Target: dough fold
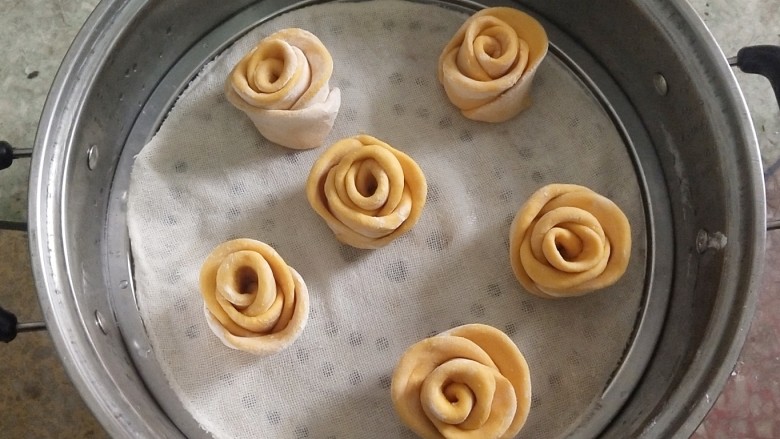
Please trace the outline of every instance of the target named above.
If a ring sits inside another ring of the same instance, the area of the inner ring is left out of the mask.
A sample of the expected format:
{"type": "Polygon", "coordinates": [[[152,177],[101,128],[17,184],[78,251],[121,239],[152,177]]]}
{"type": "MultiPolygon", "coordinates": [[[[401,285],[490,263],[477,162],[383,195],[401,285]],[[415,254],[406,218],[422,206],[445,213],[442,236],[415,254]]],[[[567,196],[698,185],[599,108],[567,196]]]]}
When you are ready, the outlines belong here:
{"type": "Polygon", "coordinates": [[[527,363],[517,347],[507,335],[493,327],[480,324],[470,324],[457,327],[433,337],[422,340],[408,348],[399,361],[392,376],[391,395],[395,409],[404,423],[419,436],[426,439],[484,439],[513,438],[522,428],[528,416],[531,399],[531,381],[527,363]]]}
{"type": "Polygon", "coordinates": [[[320,40],[310,32],[295,28],[281,30],[265,38],[237,64],[229,75],[225,84],[226,97],[231,104],[247,114],[261,134],[270,141],[294,149],[308,149],[320,146],[331,130],[340,106],[340,92],[337,87],[330,91],[329,82],[333,69],[332,57],[320,40]]]}
{"type": "Polygon", "coordinates": [[[322,154],[312,167],[306,185],[307,198],[316,213],[322,217],[340,242],[357,248],[374,249],[382,247],[413,227],[421,214],[427,195],[427,182],[420,167],[406,154],[375,138],[367,135],[359,135],[338,141],[322,154]]]}
{"type": "Polygon", "coordinates": [[[481,10],[467,19],[441,53],[438,63],[438,77],[450,101],[469,119],[487,122],[503,122],[515,116],[531,105],[530,89],[536,70],[548,51],[548,38],[542,25],[530,16],[516,9],[505,7],[494,7],[481,10]]]}
{"type": "Polygon", "coordinates": [[[614,284],[625,273],[631,253],[631,233],[628,219],[618,206],[610,200],[583,186],[568,184],[554,184],[543,187],[535,192],[517,212],[510,229],[510,259],[513,272],[520,283],[530,292],[543,298],[562,298],[582,295],[614,284]]]}
{"type": "Polygon", "coordinates": [[[278,352],[292,344],[302,332],[307,322],[309,311],[309,297],[307,287],[299,274],[285,263],[279,254],[267,244],[251,239],[236,239],[224,243],[216,247],[203,263],[200,273],[200,288],[204,301],[204,310],[209,327],[226,346],[258,355],[268,355],[278,352]]]}

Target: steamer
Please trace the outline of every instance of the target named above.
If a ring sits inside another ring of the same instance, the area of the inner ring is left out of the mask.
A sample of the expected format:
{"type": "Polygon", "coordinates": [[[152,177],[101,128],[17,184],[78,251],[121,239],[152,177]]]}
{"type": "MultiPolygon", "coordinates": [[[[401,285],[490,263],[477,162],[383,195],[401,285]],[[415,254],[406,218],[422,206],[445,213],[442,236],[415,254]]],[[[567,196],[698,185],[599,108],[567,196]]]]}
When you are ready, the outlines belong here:
{"type": "MultiPolygon", "coordinates": [[[[731,371],[746,336],[754,310],[763,260],[766,222],[763,177],[755,134],[742,95],[725,57],[693,10],[683,0],[629,0],[490,2],[482,4],[453,0],[436,4],[469,12],[484,6],[511,5],[530,12],[541,20],[550,34],[552,54],[578,76],[608,112],[634,158],[644,188],[646,217],[654,238],[643,309],[627,357],[640,360],[626,364],[622,373],[634,376],[630,386],[616,385],[606,389],[604,405],[596,410],[598,423],[585,419],[576,437],[666,437],[691,435],[713,403],[731,371]]],[[[126,194],[133,158],[159,126],[177,96],[204,65],[252,27],[283,12],[313,4],[278,0],[215,2],[203,0],[180,1],[104,0],[95,10],[72,45],[55,80],[41,118],[30,173],[29,240],[38,292],[46,324],[69,374],[93,412],[110,434],[117,437],[177,437],[202,435],[196,422],[175,398],[160,370],[135,303],[132,262],[126,227],[126,194]]],[[[768,52],[751,67],[754,52],[745,51],[737,62],[746,69],[767,74],[780,67],[768,52]]]]}

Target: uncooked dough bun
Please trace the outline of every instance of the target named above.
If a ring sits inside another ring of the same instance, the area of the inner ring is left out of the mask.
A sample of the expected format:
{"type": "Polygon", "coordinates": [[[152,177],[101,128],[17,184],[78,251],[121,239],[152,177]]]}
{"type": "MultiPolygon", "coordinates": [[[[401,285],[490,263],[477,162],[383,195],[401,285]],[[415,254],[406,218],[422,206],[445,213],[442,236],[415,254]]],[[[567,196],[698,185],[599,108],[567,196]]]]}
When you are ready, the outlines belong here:
{"type": "Polygon", "coordinates": [[[280,351],[291,345],[303,331],[309,315],[309,297],[307,287],[299,274],[285,263],[279,254],[267,244],[251,239],[236,239],[217,246],[203,263],[200,274],[200,288],[205,304],[204,309],[209,326],[226,346],[258,355],[269,355],[280,351]]]}
{"type": "Polygon", "coordinates": [[[338,88],[330,89],[329,82],[333,69],[333,63],[330,53],[316,36],[302,29],[292,28],[281,30],[265,38],[236,65],[228,77],[225,86],[226,97],[230,103],[247,114],[261,134],[270,141],[294,149],[308,149],[320,146],[331,130],[340,106],[340,92],[338,88]]]}
{"type": "Polygon", "coordinates": [[[311,168],[306,187],[307,197],[312,207],[325,221],[340,242],[360,249],[376,249],[384,246],[413,227],[419,218],[427,198],[427,185],[425,177],[419,166],[406,154],[375,138],[367,135],[360,135],[338,141],[323,153],[311,168]]]}
{"type": "Polygon", "coordinates": [[[391,395],[394,406],[402,421],[419,436],[426,439],[454,438],[482,439],[513,438],[522,428],[528,416],[531,400],[531,383],[528,365],[518,348],[507,335],[493,327],[480,324],[470,324],[455,328],[412,345],[402,356],[393,373],[391,387],[391,395]]]}
{"type": "Polygon", "coordinates": [[[450,101],[459,108],[465,117],[476,121],[493,122],[505,121],[517,115],[531,104],[530,94],[532,81],[538,67],[548,51],[548,38],[544,29],[534,18],[516,9],[505,7],[495,7],[481,10],[467,19],[440,55],[438,66],[438,77],[450,101]]]}
{"type": "Polygon", "coordinates": [[[631,253],[631,232],[627,217],[614,202],[583,186],[567,184],[554,184],[543,187],[535,192],[518,211],[510,228],[510,262],[517,280],[530,292],[544,298],[561,298],[582,295],[614,284],[625,273],[631,253]]]}

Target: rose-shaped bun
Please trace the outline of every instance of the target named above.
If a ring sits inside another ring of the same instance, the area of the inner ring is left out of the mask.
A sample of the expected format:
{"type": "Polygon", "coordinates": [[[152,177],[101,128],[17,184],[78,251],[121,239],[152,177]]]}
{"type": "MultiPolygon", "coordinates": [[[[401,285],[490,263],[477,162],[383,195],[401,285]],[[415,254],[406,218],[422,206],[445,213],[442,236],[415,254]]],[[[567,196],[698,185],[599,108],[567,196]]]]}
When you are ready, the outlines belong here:
{"type": "Polygon", "coordinates": [[[510,229],[510,258],[512,268],[517,279],[529,292],[545,298],[560,298],[582,295],[614,284],[625,273],[631,253],[631,234],[629,222],[625,215],[615,203],[585,187],[571,184],[553,184],[541,188],[530,197],[517,213],[510,229]]]}
{"type": "Polygon", "coordinates": [[[200,273],[200,288],[205,304],[204,309],[209,326],[226,346],[259,355],[271,355],[291,345],[301,333],[307,322],[309,311],[309,299],[307,287],[299,274],[285,263],[278,253],[265,243],[249,239],[236,239],[217,246],[203,263],[200,273]]]}
{"type": "Polygon", "coordinates": [[[291,28],[281,30],[265,38],[236,65],[228,77],[225,86],[226,97],[230,103],[247,114],[261,134],[270,141],[293,149],[307,149],[320,146],[331,130],[340,106],[340,92],[338,88],[329,89],[329,82],[333,69],[333,62],[330,54],[318,38],[309,32],[301,29],[291,28]]]}
{"type": "Polygon", "coordinates": [[[306,186],[307,197],[312,207],[326,222],[340,242],[362,249],[374,249],[384,246],[413,227],[421,213],[427,197],[427,183],[421,169],[410,157],[375,138],[365,134],[338,141],[322,154],[311,169],[306,186]]]}
{"type": "Polygon", "coordinates": [[[495,7],[481,10],[467,19],[440,55],[438,66],[438,77],[450,101],[469,119],[487,122],[503,122],[513,117],[531,105],[530,90],[535,71],[548,51],[548,38],[541,24],[530,16],[513,8],[495,7]]]}
{"type": "Polygon", "coordinates": [[[522,428],[528,415],[531,401],[531,384],[528,366],[523,356],[509,337],[498,329],[483,324],[470,324],[455,328],[412,345],[403,355],[392,374],[391,395],[394,406],[402,421],[419,436],[426,439],[452,438],[465,439],[484,439],[513,438],[522,428]]]}

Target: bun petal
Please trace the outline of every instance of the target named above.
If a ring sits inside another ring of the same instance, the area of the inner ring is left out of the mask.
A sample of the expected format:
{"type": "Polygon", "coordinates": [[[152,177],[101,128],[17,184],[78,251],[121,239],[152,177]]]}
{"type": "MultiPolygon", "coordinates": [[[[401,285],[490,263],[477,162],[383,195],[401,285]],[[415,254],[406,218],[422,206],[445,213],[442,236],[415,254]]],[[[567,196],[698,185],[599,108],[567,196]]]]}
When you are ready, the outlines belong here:
{"type": "Polygon", "coordinates": [[[302,332],[308,320],[309,308],[309,297],[307,287],[300,275],[286,263],[273,248],[261,242],[249,239],[236,239],[217,246],[203,263],[200,273],[200,288],[204,301],[204,311],[210,328],[226,346],[258,355],[269,355],[280,351],[292,344],[302,332]]]}
{"type": "Polygon", "coordinates": [[[454,438],[494,439],[499,438],[513,438],[522,428],[529,413],[531,398],[531,383],[528,365],[517,347],[508,336],[496,328],[479,323],[460,326],[412,345],[401,357],[392,376],[391,395],[395,409],[403,422],[418,435],[425,439],[454,438]]]}
{"type": "Polygon", "coordinates": [[[425,177],[419,166],[406,154],[375,138],[367,135],[360,135],[338,141],[324,152],[312,167],[306,185],[307,198],[316,213],[322,217],[340,242],[362,249],[374,249],[382,247],[413,227],[421,215],[427,196],[427,185],[425,177]]]}
{"type": "Polygon", "coordinates": [[[539,65],[546,55],[548,48],[548,38],[544,29],[534,18],[516,9],[504,7],[495,7],[481,10],[468,18],[445,48],[439,58],[438,77],[450,101],[469,119],[487,122],[503,122],[517,115],[531,104],[530,90],[533,78],[539,65]]]}
{"type": "Polygon", "coordinates": [[[624,274],[630,258],[631,248],[631,231],[627,217],[614,202],[583,186],[567,184],[552,184],[537,190],[518,211],[510,228],[510,260],[513,271],[519,282],[530,292],[544,298],[558,298],[582,295],[612,285],[624,274]]]}
{"type": "Polygon", "coordinates": [[[247,115],[261,134],[271,141],[293,149],[308,149],[320,146],[331,130],[340,106],[340,92],[337,88],[330,90],[329,83],[333,69],[333,62],[330,53],[316,36],[302,29],[291,28],[279,31],[265,38],[234,67],[225,84],[225,91],[228,101],[247,115]]]}

